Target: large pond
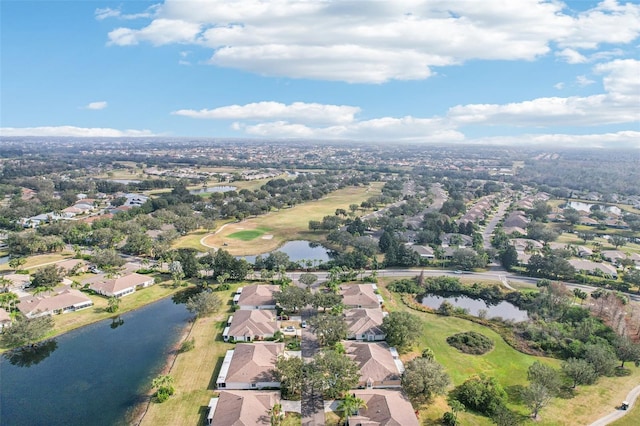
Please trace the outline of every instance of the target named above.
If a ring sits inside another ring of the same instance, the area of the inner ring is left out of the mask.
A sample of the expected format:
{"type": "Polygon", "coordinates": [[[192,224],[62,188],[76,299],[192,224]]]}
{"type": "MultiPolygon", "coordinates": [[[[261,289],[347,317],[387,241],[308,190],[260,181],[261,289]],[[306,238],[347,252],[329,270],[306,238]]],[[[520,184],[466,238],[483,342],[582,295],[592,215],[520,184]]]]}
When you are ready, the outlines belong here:
{"type": "MultiPolygon", "coordinates": [[[[591,207],[595,204],[586,203],[577,201],[569,201],[565,206],[565,208],[573,208],[579,211],[590,212],[591,207]]],[[[606,206],[601,204],[597,204],[601,207],[600,208],[606,211],[619,215],[622,213],[621,209],[616,206],[606,206]]]]}
{"type": "Polygon", "coordinates": [[[189,191],[190,193],[195,195],[199,194],[212,193],[220,193],[234,191],[237,189],[235,186],[211,186],[213,187],[209,187],[191,190],[189,191]]]}
{"type": "MultiPolygon", "coordinates": [[[[309,241],[303,240],[287,241],[285,244],[276,250],[284,253],[288,255],[291,261],[296,262],[303,260],[311,260],[319,262],[325,262],[330,259],[329,252],[325,247],[309,241]]],[[[256,255],[251,256],[240,256],[249,262],[254,264],[256,255]]],[[[269,255],[266,253],[261,255],[264,258],[269,255]]]]}
{"type": "Polygon", "coordinates": [[[171,349],[176,343],[190,316],[183,305],[175,305],[171,299],[164,299],[141,309],[70,332],[46,343],[38,353],[14,354],[12,358],[5,354],[0,361],[0,423],[4,426],[45,425],[122,425],[131,424],[131,416],[136,406],[142,401],[152,379],[160,373],[171,349]]]}
{"type": "Polygon", "coordinates": [[[485,301],[481,299],[475,299],[465,296],[455,296],[447,297],[432,295],[428,295],[422,298],[422,305],[435,309],[439,308],[443,301],[447,301],[454,306],[466,309],[470,315],[478,316],[479,310],[485,310],[488,318],[493,318],[500,317],[506,320],[523,321],[528,319],[527,312],[518,308],[514,305],[506,301],[502,301],[495,305],[489,304],[485,301]]]}

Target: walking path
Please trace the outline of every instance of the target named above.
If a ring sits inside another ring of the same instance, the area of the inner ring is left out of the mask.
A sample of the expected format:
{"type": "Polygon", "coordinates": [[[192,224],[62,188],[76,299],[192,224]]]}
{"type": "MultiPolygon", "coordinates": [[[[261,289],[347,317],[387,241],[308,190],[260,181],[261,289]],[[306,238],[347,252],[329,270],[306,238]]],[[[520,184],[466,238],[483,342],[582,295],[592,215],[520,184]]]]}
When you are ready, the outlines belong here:
{"type": "Polygon", "coordinates": [[[603,426],[607,425],[620,418],[626,415],[633,407],[637,398],[640,397],[640,385],[637,386],[629,392],[626,398],[626,401],[629,402],[629,406],[627,410],[616,409],[616,411],[612,412],[593,423],[589,426],[603,426]]]}
{"type": "Polygon", "coordinates": [[[211,249],[217,250],[218,248],[205,243],[205,240],[210,236],[215,235],[224,229],[228,224],[228,223],[223,225],[213,233],[209,233],[200,239],[200,244],[206,247],[213,248],[211,249]]]}

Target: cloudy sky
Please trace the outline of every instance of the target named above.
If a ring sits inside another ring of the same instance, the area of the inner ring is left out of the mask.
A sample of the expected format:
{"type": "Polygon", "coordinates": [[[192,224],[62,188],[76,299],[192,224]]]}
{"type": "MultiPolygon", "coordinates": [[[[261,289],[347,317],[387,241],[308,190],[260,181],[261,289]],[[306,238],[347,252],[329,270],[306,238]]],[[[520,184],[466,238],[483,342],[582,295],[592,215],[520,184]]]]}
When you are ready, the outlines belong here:
{"type": "Polygon", "coordinates": [[[327,1],[252,0],[62,1],[1,0],[0,135],[144,136],[148,135],[257,138],[291,138],[452,143],[552,144],[558,146],[640,146],[640,0],[628,1],[459,0],[327,1]]]}

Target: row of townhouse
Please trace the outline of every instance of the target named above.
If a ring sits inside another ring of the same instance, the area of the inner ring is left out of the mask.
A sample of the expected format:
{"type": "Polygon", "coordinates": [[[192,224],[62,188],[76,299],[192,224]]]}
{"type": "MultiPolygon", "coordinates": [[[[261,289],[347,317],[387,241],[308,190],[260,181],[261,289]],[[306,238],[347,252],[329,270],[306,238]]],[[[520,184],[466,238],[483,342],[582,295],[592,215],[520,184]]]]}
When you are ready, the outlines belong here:
{"type": "MultiPolygon", "coordinates": [[[[287,401],[280,401],[279,393],[270,389],[278,389],[280,385],[273,373],[278,357],[300,356],[299,352],[287,352],[283,343],[262,341],[273,336],[280,327],[275,310],[276,305],[274,294],[281,288],[271,285],[253,285],[239,288],[232,299],[238,309],[229,318],[223,334],[224,340],[238,342],[232,350],[226,352],[216,384],[220,392],[219,396],[210,400],[207,422],[213,425],[254,424],[268,424],[266,413],[276,402],[282,402],[285,410],[287,401]]],[[[348,340],[343,342],[346,355],[358,364],[360,371],[360,379],[353,393],[364,400],[368,407],[350,419],[350,425],[369,424],[399,424],[413,426],[418,424],[411,404],[401,390],[401,376],[404,368],[396,350],[385,343],[382,322],[386,313],[381,310],[382,299],[372,284],[342,285],[339,291],[347,308],[344,315],[349,329],[348,340]]]]}
{"type": "Polygon", "coordinates": [[[280,356],[289,357],[300,356],[300,352],[286,351],[284,343],[263,340],[273,337],[280,327],[280,322],[276,316],[274,293],[280,290],[280,286],[266,285],[253,285],[239,288],[233,298],[233,302],[238,308],[228,319],[222,336],[225,341],[240,342],[226,352],[215,386],[220,391],[217,397],[211,398],[208,407],[207,424],[219,426],[246,425],[270,425],[269,412],[275,404],[282,404],[283,412],[290,411],[301,412],[300,401],[281,401],[279,389],[281,384],[274,375],[277,360],[280,356]]]}
{"type": "MultiPolygon", "coordinates": [[[[89,308],[94,304],[91,298],[84,293],[72,287],[73,282],[66,277],[62,285],[40,294],[27,294],[19,298],[17,309],[28,318],[34,318],[42,316],[67,313],[89,308]]],[[[86,286],[97,293],[107,297],[121,297],[129,295],[140,289],[154,284],[154,278],[147,275],[138,274],[134,272],[125,272],[122,276],[108,277],[102,273],[82,280],[80,284],[86,286]]],[[[55,264],[68,275],[86,272],[87,266],[84,261],[76,259],[69,259],[55,264]]],[[[30,285],[31,281],[30,275],[16,274],[9,274],[3,276],[19,294],[25,294],[24,289],[30,285]]]]}

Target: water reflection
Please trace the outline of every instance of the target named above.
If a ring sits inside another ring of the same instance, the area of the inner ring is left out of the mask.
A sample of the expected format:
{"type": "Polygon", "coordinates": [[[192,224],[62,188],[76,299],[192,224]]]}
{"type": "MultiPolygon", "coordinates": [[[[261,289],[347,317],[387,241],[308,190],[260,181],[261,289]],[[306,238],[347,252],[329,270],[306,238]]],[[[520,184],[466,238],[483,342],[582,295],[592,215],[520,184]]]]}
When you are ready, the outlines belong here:
{"type": "Polygon", "coordinates": [[[15,349],[4,354],[4,355],[12,365],[20,367],[30,367],[38,364],[47,358],[57,349],[58,345],[56,339],[52,339],[33,345],[29,345],[15,349]]]}
{"type": "Polygon", "coordinates": [[[447,297],[432,295],[426,295],[422,300],[422,304],[433,309],[438,309],[443,302],[447,301],[456,307],[466,309],[471,315],[478,316],[481,312],[486,313],[488,318],[493,318],[500,317],[507,320],[524,321],[528,319],[527,312],[506,301],[502,301],[495,303],[490,303],[481,299],[475,299],[462,295],[447,297]]]}
{"type": "Polygon", "coordinates": [[[110,328],[113,329],[115,329],[121,326],[125,323],[124,319],[123,319],[119,316],[112,318],[112,323],[110,324],[110,328]]]}

